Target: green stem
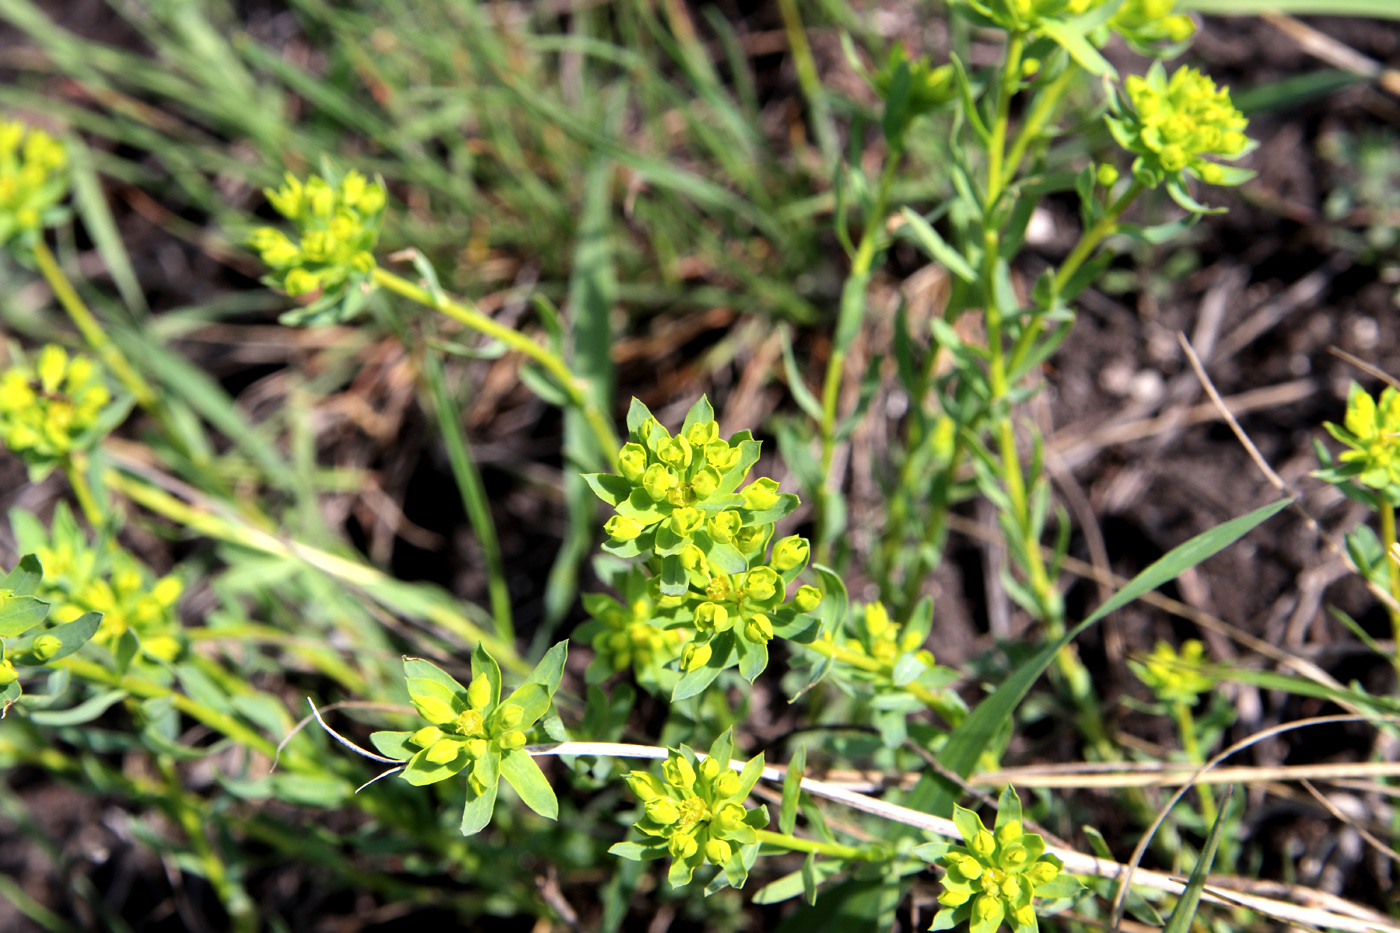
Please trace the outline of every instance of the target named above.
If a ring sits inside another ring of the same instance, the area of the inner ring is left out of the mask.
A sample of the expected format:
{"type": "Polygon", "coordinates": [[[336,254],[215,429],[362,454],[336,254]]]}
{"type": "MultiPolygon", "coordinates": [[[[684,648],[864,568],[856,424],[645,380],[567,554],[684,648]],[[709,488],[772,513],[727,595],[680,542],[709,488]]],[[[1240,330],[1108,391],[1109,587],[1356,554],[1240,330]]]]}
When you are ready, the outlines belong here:
{"type": "Polygon", "coordinates": [[[1140,181],[1135,179],[1116,201],[1108,207],[1105,213],[1081,238],[1057,272],[1054,280],[1055,292],[1058,297],[1080,266],[1087,260],[1097,246],[1108,236],[1116,231],[1119,219],[1127,208],[1147,187],[1140,181]]]}
{"type": "Polygon", "coordinates": [[[158,400],[156,393],[132,366],[120,350],[110,339],[77,292],[44,241],[40,238],[34,245],[32,253],[37,266],[56,297],[93,351],[97,353],[107,367],[128,390],[142,408],[157,414],[158,400]]]}
{"type": "Polygon", "coordinates": [[[760,843],[795,851],[813,853],[844,860],[870,860],[875,857],[869,851],[854,847],[801,838],[790,834],[782,834],[759,829],[756,833],[760,843]]]}
{"type": "Polygon", "coordinates": [[[997,109],[995,114],[988,154],[986,209],[988,213],[994,213],[999,199],[1009,179],[1004,177],[1004,156],[1010,116],[1010,102],[1020,82],[1021,61],[1024,48],[1024,37],[1020,32],[1011,34],[1009,38],[998,91],[997,109]]]}
{"type": "MultiPolygon", "coordinates": [[[[1397,535],[1395,506],[1382,495],[1380,513],[1381,535],[1388,577],[1389,591],[1396,603],[1400,605],[1400,565],[1394,557],[1397,535]]],[[[1390,607],[1389,612],[1392,623],[1393,638],[1396,645],[1395,666],[1400,672],[1400,609],[1390,607]]]]}
{"type": "Polygon", "coordinates": [[[1040,92],[1024,120],[1004,164],[1002,175],[1002,186],[1008,185],[1013,181],[1030,146],[1039,136],[1052,115],[1076,70],[1074,64],[1067,64],[1062,73],[1040,92]]]}
{"type": "MultiPolygon", "coordinates": [[[[1199,765],[1205,763],[1200,749],[1193,717],[1188,702],[1174,701],[1171,705],[1179,736],[1184,751],[1189,761],[1193,764],[1199,765]]],[[[1213,825],[1217,815],[1217,809],[1212,791],[1208,785],[1201,784],[1196,787],[1201,807],[1201,816],[1207,826],[1213,825]]]]}
{"type": "Polygon", "coordinates": [[[571,370],[561,357],[515,330],[501,324],[467,304],[444,297],[438,298],[427,290],[381,267],[373,271],[373,281],[381,287],[441,313],[489,337],[496,339],[533,360],[549,373],[584,417],[604,458],[612,470],[616,471],[619,442],[608,419],[590,400],[584,384],[571,370]]]}
{"type": "Polygon", "coordinates": [[[85,458],[77,454],[71,453],[62,460],[62,467],[81,509],[91,528],[96,532],[105,526],[106,518],[98,506],[85,473],[85,458]]]}
{"type": "MultiPolygon", "coordinates": [[[[821,491],[825,491],[831,484],[830,470],[835,448],[835,437],[840,392],[848,349],[858,332],[864,312],[866,291],[874,264],[885,235],[884,224],[890,194],[902,151],[893,147],[888,154],[878,183],[875,201],[851,264],[851,269],[843,288],[837,327],[823,383],[821,433],[821,491]]],[[[827,535],[825,523],[829,517],[824,511],[820,494],[815,504],[818,525],[816,562],[826,562],[827,535]]]]}

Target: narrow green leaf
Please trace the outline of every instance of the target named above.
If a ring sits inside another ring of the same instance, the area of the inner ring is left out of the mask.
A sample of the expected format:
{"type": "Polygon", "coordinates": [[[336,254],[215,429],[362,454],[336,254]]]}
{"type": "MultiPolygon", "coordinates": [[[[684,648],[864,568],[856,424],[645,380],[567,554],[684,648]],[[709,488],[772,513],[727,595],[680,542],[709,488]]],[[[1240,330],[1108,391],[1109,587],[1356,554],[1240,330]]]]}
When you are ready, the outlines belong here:
{"type": "Polygon", "coordinates": [[[1219,811],[1202,852],[1196,863],[1186,887],[1167,921],[1162,933],[1189,933],[1199,906],[1200,899],[1216,854],[1226,818],[1229,803],[1234,791],[1234,785],[1229,785],[1226,789],[1219,811]]]}
{"type": "Polygon", "coordinates": [[[921,215],[906,206],[900,211],[907,224],[899,229],[901,233],[908,231],[907,238],[911,239],[934,259],[959,278],[968,283],[975,283],[978,278],[977,273],[962,255],[951,247],[937,232],[935,228],[921,215]]]}
{"type": "Polygon", "coordinates": [[[805,768],[806,744],[798,746],[788,766],[783,785],[783,792],[778,821],[779,832],[783,834],[791,834],[795,825],[801,790],[800,784],[805,768]]]}
{"type": "Polygon", "coordinates": [[[1241,16],[1274,12],[1299,15],[1354,16],[1400,20],[1400,7],[1392,0],[1180,0],[1178,8],[1214,15],[1241,16]]]}
{"type": "Polygon", "coordinates": [[[501,758],[500,773],[528,807],[543,817],[553,820],[558,817],[558,803],[553,789],[532,757],[524,751],[513,750],[505,752],[501,758]]]}
{"type": "Polygon", "coordinates": [[[102,715],[105,711],[126,697],[127,693],[123,690],[111,690],[96,695],[70,709],[58,711],[43,710],[31,713],[29,718],[37,724],[47,726],[73,726],[88,723],[102,715]]]}

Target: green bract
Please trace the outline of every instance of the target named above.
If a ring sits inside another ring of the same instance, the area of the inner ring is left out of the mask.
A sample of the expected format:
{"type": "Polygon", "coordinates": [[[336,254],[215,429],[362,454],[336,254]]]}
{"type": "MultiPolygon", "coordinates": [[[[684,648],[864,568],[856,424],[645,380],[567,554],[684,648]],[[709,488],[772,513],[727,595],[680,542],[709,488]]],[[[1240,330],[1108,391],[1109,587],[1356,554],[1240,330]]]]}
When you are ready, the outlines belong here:
{"type": "MultiPolygon", "coordinates": [[[[672,437],[635,398],[628,418],[630,441],[619,451],[619,474],[589,474],[584,477],[596,494],[617,511],[604,527],[610,538],[602,547],[614,555],[642,560],[647,572],[634,580],[627,625],[646,623],[661,629],[683,631],[671,650],[688,640],[680,657],[682,676],[673,688],[673,699],[702,691],[722,670],[735,665],[752,682],[768,663],[767,643],[776,636],[811,641],[818,621],[809,614],[817,605],[808,592],[787,602],[787,589],[805,569],[810,550],[807,540],[793,536],[773,542],[774,524],[799,505],[796,495],[780,492],[776,482],[764,477],[745,484],[760,449],[748,430],[720,440],[710,404],[702,397],[691,409],[679,433],[672,437]]],[[[597,617],[609,606],[596,600],[588,610],[597,617]]],[[[618,637],[614,656],[632,654],[618,637]]]]}
{"type": "Polygon", "coordinates": [[[377,244],[387,192],[380,180],[370,181],[353,170],[339,179],[333,172],[325,178],[313,175],[304,184],[289,173],[282,188],[265,190],[271,205],[294,224],[300,239],[296,243],[280,230],[269,226],[255,229],[247,240],[272,270],[263,282],[292,296],[314,298],[304,307],[283,315],[281,321],[290,325],[343,323],[358,314],[372,288],[372,274],[377,264],[372,252],[377,244]]]}
{"type": "Polygon", "coordinates": [[[383,755],[406,762],[401,774],[412,785],[434,784],[466,770],[468,787],[461,829],[463,835],[472,835],[488,825],[496,799],[499,779],[503,777],[532,810],[550,819],[557,818],[557,800],[551,787],[527,750],[527,731],[548,712],[561,678],[567,651],[566,643],[558,643],[545,655],[525,683],[503,699],[500,667],[485,648],[478,645],[471,657],[473,679],[466,688],[431,662],[415,658],[404,658],[404,671],[411,702],[427,724],[415,731],[373,733],[370,740],[383,755]]]}
{"type": "Polygon", "coordinates": [[[1057,898],[1073,896],[1083,887],[1076,877],[1063,873],[1063,863],[1057,856],[1046,854],[1043,836],[1023,831],[1021,803],[1013,788],[1008,785],[1000,796],[995,827],[989,832],[976,813],[955,804],[953,819],[964,841],[963,847],[931,842],[916,849],[914,853],[941,866],[945,870],[939,902],[943,907],[934,918],[929,930],[950,929],[966,920],[970,922],[971,933],[994,933],[1005,923],[1019,933],[1033,933],[1039,928],[1033,901],[1036,897],[1057,898]]]}
{"type": "Polygon", "coordinates": [[[1212,158],[1236,159],[1256,145],[1243,133],[1248,121],[1230,100],[1228,89],[1218,88],[1210,78],[1190,67],[1178,69],[1169,79],[1159,61],[1150,67],[1145,77],[1129,76],[1124,82],[1123,94],[1115,100],[1106,122],[1120,145],[1139,156],[1133,163],[1134,178],[1150,188],[1165,183],[1176,201],[1189,210],[1204,211],[1184,190],[1184,173],[1211,184],[1238,185],[1254,175],[1248,170],[1217,164],[1212,158]]]}
{"type": "Polygon", "coordinates": [[[746,762],[739,774],[730,767],[731,738],[728,732],[717,740],[702,761],[687,746],[670,752],[659,776],[643,771],[630,771],[626,780],[645,810],[634,826],[645,839],[640,843],[619,843],[610,850],[613,854],[636,860],[672,857],[668,879],[673,887],[688,884],[695,870],[708,862],[721,868],[729,885],[742,888],[760,847],[756,831],[768,824],[766,807],[748,809],[744,805],[749,793],[763,772],[762,754],[746,762]]]}
{"type": "Polygon", "coordinates": [[[89,447],[101,435],[97,428],[112,397],[96,364],[85,356],[70,357],[62,347],[50,343],[43,348],[32,365],[23,361],[0,374],[0,440],[29,466],[32,479],[38,480],[72,452],[89,447]]]}
{"type": "Polygon", "coordinates": [[[1328,423],[1324,425],[1331,435],[1351,449],[1340,452],[1338,460],[1344,465],[1330,472],[1337,474],[1334,479],[1355,478],[1371,488],[1383,489],[1400,484],[1400,392],[1389,387],[1382,391],[1378,402],[1354,382],[1349,393],[1344,426],[1328,423]]]}
{"type": "Polygon", "coordinates": [[[59,207],[69,188],[68,157],[62,144],[46,132],[17,121],[0,121],[0,247],[19,246],[23,248],[32,242],[44,228],[62,219],[64,211],[59,207]]]}
{"type": "Polygon", "coordinates": [[[1210,677],[1196,669],[1203,662],[1204,646],[1199,640],[1191,639],[1183,643],[1180,654],[1170,643],[1158,640],[1152,654],[1141,660],[1128,660],[1128,666],[1163,702],[1193,704],[1198,695],[1212,689],[1215,683],[1210,677]]]}

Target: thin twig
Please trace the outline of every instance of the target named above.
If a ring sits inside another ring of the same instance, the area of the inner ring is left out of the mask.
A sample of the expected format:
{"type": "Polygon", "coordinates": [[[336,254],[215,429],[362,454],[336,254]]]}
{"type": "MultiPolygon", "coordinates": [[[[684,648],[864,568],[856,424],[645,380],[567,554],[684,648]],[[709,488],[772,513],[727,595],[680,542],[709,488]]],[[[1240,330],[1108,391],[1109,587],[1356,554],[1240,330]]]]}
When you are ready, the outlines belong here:
{"type": "Polygon", "coordinates": [[[1342,811],[1323,794],[1310,782],[1306,780],[1301,780],[1303,787],[1336,818],[1358,833],[1363,839],[1377,851],[1392,860],[1400,862],[1400,853],[1380,840],[1368,830],[1342,811]]]}

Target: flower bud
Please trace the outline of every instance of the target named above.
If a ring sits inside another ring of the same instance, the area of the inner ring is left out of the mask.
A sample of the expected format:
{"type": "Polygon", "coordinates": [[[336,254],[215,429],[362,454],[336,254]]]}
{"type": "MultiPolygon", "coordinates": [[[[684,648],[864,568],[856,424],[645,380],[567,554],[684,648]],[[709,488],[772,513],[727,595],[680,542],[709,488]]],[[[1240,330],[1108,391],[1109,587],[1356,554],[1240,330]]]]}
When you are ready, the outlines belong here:
{"type": "Polygon", "coordinates": [[[741,528],[735,533],[733,543],[743,554],[750,554],[758,549],[762,544],[772,525],[754,525],[741,528]]]}
{"type": "Polygon", "coordinates": [[[635,443],[626,443],[619,452],[618,461],[619,472],[628,482],[637,483],[647,468],[647,451],[642,445],[635,443]]]}
{"type": "Polygon", "coordinates": [[[460,734],[469,736],[484,735],[485,725],[483,714],[477,710],[467,710],[459,713],[454,722],[455,730],[460,734]]]}
{"type": "Polygon", "coordinates": [[[0,687],[7,687],[18,679],[18,674],[9,659],[0,661],[0,687]]]}
{"type": "Polygon", "coordinates": [[[681,549],[680,556],[682,567],[689,573],[702,573],[706,571],[708,565],[703,551],[695,544],[690,544],[681,549]]]}
{"type": "Polygon", "coordinates": [[[694,623],[700,631],[718,630],[723,631],[728,629],[728,611],[724,606],[711,601],[706,601],[697,606],[694,612],[694,623]]]}
{"type": "Polygon", "coordinates": [[[700,528],[704,521],[704,513],[694,507],[682,507],[674,510],[671,515],[670,522],[671,530],[680,537],[688,537],[700,528]]]}
{"type": "Polygon", "coordinates": [[[1020,896],[1021,890],[1020,883],[1013,877],[1009,877],[1000,884],[999,888],[1001,895],[1009,900],[1014,900],[1020,896]]]}
{"type": "Polygon", "coordinates": [[[761,602],[768,602],[778,595],[782,582],[777,572],[768,567],[759,567],[748,572],[745,576],[742,588],[744,595],[749,598],[761,602]]]}
{"type": "Polygon", "coordinates": [[[986,923],[999,912],[999,905],[995,896],[983,895],[977,898],[973,905],[972,914],[976,922],[986,923]]]}
{"type": "Polygon", "coordinates": [[[608,519],[604,526],[604,530],[614,542],[623,543],[636,539],[644,530],[642,525],[636,520],[625,516],[615,515],[608,519]]]}
{"type": "Polygon", "coordinates": [[[728,861],[732,853],[731,847],[726,841],[713,838],[707,841],[705,848],[705,855],[707,860],[716,865],[722,865],[728,861]]]}
{"type": "Polygon", "coordinates": [[[997,841],[1003,846],[1010,846],[1019,842],[1024,835],[1023,826],[1020,820],[1012,820],[997,828],[995,834],[997,841]]]}
{"type": "Polygon", "coordinates": [[[667,494],[679,484],[675,473],[664,465],[657,463],[647,468],[642,477],[642,485],[647,495],[657,502],[667,501],[667,494]]]}
{"type": "Polygon", "coordinates": [[[1057,878],[1061,870],[1056,864],[1046,859],[1040,859],[1031,865],[1023,874],[1037,887],[1048,884],[1057,878]]]}
{"type": "Polygon", "coordinates": [[[758,644],[767,644],[774,636],[774,631],[771,622],[768,617],[762,614],[756,614],[750,618],[744,629],[745,638],[750,642],[758,644]]]}
{"type": "Polygon", "coordinates": [[[709,644],[690,643],[685,646],[682,656],[682,667],[684,671],[691,672],[699,669],[707,664],[712,656],[712,649],[709,644]]]}
{"type": "Polygon", "coordinates": [[[38,661],[47,661],[55,656],[63,646],[63,640],[56,635],[45,633],[36,637],[32,644],[31,653],[38,661]]]}
{"type": "Polygon", "coordinates": [[[693,456],[690,444],[684,436],[677,436],[662,441],[657,447],[657,455],[660,460],[678,472],[682,472],[690,466],[693,456]]]}
{"type": "Polygon", "coordinates": [[[515,703],[508,703],[499,708],[497,715],[499,727],[506,730],[514,729],[519,726],[523,719],[524,709],[515,703]]]}
{"type": "Polygon", "coordinates": [[[668,849],[673,858],[686,858],[692,855],[697,851],[698,845],[693,835],[689,833],[675,833],[668,842],[668,849]]]}
{"type": "Polygon", "coordinates": [[[425,756],[426,760],[434,764],[445,765],[455,760],[462,751],[462,744],[450,738],[443,738],[438,741],[428,748],[425,756]]]}
{"type": "Polygon", "coordinates": [[[742,525],[742,519],[739,513],[733,510],[724,510],[711,517],[707,524],[707,529],[711,538],[718,542],[725,543],[730,543],[742,525]]]}
{"type": "Polygon", "coordinates": [[[968,844],[969,848],[978,855],[985,857],[990,857],[995,850],[996,846],[995,840],[992,834],[985,830],[980,830],[976,835],[968,844]]]}
{"type": "Polygon", "coordinates": [[[444,734],[440,729],[434,726],[426,726],[413,733],[408,741],[422,748],[426,748],[432,746],[442,738],[444,734]]]}
{"type": "Polygon", "coordinates": [[[473,758],[480,758],[486,755],[489,749],[489,744],[486,739],[480,738],[472,738],[467,740],[464,744],[467,754],[473,758]]]}
{"type": "Polygon", "coordinates": [[[1028,857],[1028,853],[1024,846],[1017,843],[1004,849],[1002,857],[1008,869],[1015,870],[1025,865],[1028,857]]]}
{"type": "Polygon", "coordinates": [[[467,695],[469,705],[476,710],[483,710],[490,704],[492,693],[492,686],[486,675],[481,675],[474,678],[468,686],[467,695]]]}
{"type": "Polygon", "coordinates": [[[678,755],[672,755],[662,766],[663,775],[668,783],[676,787],[684,789],[692,786],[696,777],[695,770],[688,760],[678,755]]]}
{"type": "Polygon", "coordinates": [[[743,825],[747,812],[743,806],[735,803],[727,803],[720,807],[713,820],[724,832],[733,832],[737,830],[743,825]]]}
{"type": "Polygon", "coordinates": [[[706,757],[700,764],[699,769],[700,775],[707,781],[713,781],[721,770],[721,766],[715,759],[706,757]]]}
{"type": "Polygon", "coordinates": [[[808,557],[810,548],[807,540],[797,536],[789,536],[774,543],[770,565],[780,573],[785,573],[804,564],[808,557]]]}
{"type": "Polygon", "coordinates": [[[742,785],[739,775],[731,769],[719,774],[714,785],[715,792],[722,797],[729,797],[737,793],[742,785]]]}
{"type": "Polygon", "coordinates": [[[886,609],[881,602],[867,604],[865,612],[865,626],[868,633],[874,638],[879,639],[890,627],[891,623],[886,609]]]}
{"type": "Polygon", "coordinates": [[[799,612],[808,613],[817,609],[823,599],[820,591],[811,585],[803,585],[797,590],[793,601],[799,612]]]}
{"type": "Polygon", "coordinates": [[[955,864],[958,871],[969,881],[976,879],[980,874],[982,870],[982,865],[978,860],[971,856],[958,856],[955,864]]]}
{"type": "Polygon", "coordinates": [[[745,507],[753,511],[762,512],[774,507],[779,503],[778,483],[770,478],[765,477],[754,481],[742,491],[745,507]]]}
{"type": "Polygon", "coordinates": [[[711,420],[704,422],[696,422],[686,431],[685,436],[693,447],[704,448],[718,438],[718,423],[711,420]]]}
{"type": "Polygon", "coordinates": [[[505,732],[501,737],[499,741],[502,748],[512,750],[522,748],[526,743],[526,737],[524,732],[517,730],[505,732]]]}
{"type": "Polygon", "coordinates": [[[726,442],[717,440],[707,445],[705,449],[706,462],[717,471],[722,474],[736,466],[740,462],[741,450],[737,447],[730,447],[726,442]]]}
{"type": "Polygon", "coordinates": [[[717,491],[720,481],[719,475],[713,468],[705,467],[699,471],[691,481],[691,487],[697,499],[707,499],[717,491]]]}
{"type": "Polygon", "coordinates": [[[1111,164],[1107,163],[1099,164],[1096,174],[1098,184],[1106,188],[1110,188],[1119,180],[1120,174],[1117,168],[1111,164]]]}
{"type": "Polygon", "coordinates": [[[680,818],[680,812],[674,801],[666,797],[657,797],[645,803],[645,810],[647,817],[657,824],[665,826],[675,823],[680,818]]]}
{"type": "Polygon", "coordinates": [[[939,904],[946,907],[955,908],[960,906],[965,903],[971,897],[970,892],[965,890],[946,888],[938,895],[937,900],[939,904]]]}

